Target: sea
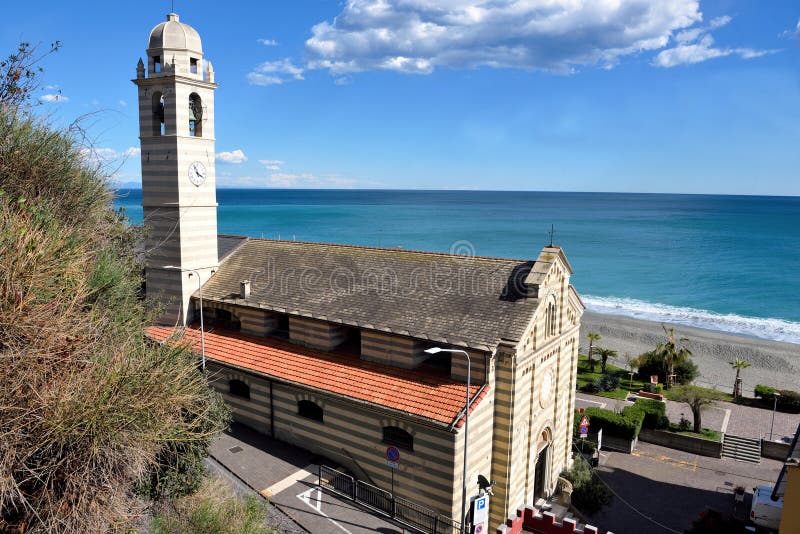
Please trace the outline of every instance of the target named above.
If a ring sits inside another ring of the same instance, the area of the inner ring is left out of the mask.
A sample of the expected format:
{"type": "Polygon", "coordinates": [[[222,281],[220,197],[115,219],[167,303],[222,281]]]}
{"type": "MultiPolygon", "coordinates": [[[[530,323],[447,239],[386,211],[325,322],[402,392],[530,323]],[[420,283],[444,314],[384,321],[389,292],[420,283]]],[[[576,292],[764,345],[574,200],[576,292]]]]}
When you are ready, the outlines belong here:
{"type": "MultiPolygon", "coordinates": [[[[563,247],[574,270],[572,281],[590,311],[661,321],[760,338],[800,344],[800,197],[540,192],[268,189],[218,189],[218,227],[220,233],[289,240],[339,243],[534,260],[543,246],[551,242],[563,247]]],[[[123,209],[132,224],[142,224],[141,189],[120,189],[114,205],[123,209]]]]}

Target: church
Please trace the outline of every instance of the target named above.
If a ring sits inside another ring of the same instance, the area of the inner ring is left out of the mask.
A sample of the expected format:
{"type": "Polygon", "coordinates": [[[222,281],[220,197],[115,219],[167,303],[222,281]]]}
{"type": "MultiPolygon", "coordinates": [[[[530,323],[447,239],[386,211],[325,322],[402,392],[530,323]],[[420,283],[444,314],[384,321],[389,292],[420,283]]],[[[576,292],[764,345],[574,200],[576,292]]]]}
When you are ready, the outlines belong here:
{"type": "Polygon", "coordinates": [[[309,450],[351,472],[355,477],[454,518],[461,518],[462,469],[466,463],[468,499],[478,494],[478,475],[494,482],[490,504],[490,525],[497,525],[520,507],[555,493],[559,473],[570,465],[580,320],[584,307],[570,280],[572,269],[562,249],[550,243],[527,259],[507,259],[368,247],[249,238],[218,234],[215,171],[214,69],[204,56],[199,33],[172,13],[151,31],[144,61],[140,59],[136,71],[141,146],[142,200],[146,230],[146,299],[164,313],[149,335],[159,342],[189,341],[201,357],[211,380],[229,404],[237,421],[274,438],[309,450]],[[401,453],[395,469],[387,466],[387,446],[401,453]],[[469,397],[468,426],[465,409],[469,397]]]}

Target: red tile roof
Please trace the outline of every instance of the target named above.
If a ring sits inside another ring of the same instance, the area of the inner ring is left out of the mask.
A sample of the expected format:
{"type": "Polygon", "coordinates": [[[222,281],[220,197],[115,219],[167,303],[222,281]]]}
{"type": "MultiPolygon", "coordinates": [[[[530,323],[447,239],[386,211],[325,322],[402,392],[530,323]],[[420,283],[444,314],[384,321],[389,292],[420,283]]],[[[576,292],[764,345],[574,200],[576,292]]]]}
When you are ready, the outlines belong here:
{"type": "MultiPolygon", "coordinates": [[[[328,352],[296,345],[279,339],[258,337],[219,329],[205,332],[205,351],[207,359],[255,372],[291,383],[318,389],[450,425],[463,410],[465,399],[465,385],[434,369],[427,368],[408,370],[360,360],[357,355],[338,352],[328,352]]],[[[169,342],[188,343],[199,353],[200,347],[200,332],[196,327],[186,328],[184,336],[169,342]]],[[[148,329],[148,335],[156,341],[163,342],[176,332],[174,328],[153,326],[148,329]]],[[[471,413],[485,396],[489,388],[472,385],[471,390],[471,413]]],[[[463,426],[463,416],[456,426],[463,426]]]]}

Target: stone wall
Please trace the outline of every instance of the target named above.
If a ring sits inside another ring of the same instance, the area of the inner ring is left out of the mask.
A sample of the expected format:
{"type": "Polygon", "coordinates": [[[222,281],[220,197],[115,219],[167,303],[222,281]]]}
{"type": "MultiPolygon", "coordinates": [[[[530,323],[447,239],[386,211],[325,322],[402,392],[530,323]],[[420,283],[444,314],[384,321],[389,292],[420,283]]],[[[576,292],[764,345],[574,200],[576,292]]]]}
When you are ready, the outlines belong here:
{"type": "MultiPolygon", "coordinates": [[[[705,439],[669,432],[659,430],[643,429],[639,435],[639,439],[645,442],[656,444],[662,446],[709,457],[720,458],[722,453],[722,443],[705,439]]],[[[603,441],[605,446],[605,436],[603,441]]]]}
{"type": "Polygon", "coordinates": [[[777,460],[782,462],[786,460],[789,453],[790,445],[787,443],[764,440],[761,441],[761,457],[777,460]]]}

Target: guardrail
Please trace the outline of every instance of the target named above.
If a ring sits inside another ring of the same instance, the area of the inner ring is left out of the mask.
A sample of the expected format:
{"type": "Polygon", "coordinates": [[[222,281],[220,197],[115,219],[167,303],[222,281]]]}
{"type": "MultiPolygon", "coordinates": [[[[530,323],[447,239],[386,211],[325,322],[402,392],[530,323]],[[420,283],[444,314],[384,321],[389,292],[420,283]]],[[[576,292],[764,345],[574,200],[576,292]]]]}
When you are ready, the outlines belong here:
{"type": "Polygon", "coordinates": [[[390,492],[356,479],[352,476],[346,473],[324,465],[319,465],[319,487],[347,498],[380,514],[391,518],[424,534],[460,534],[460,523],[433,510],[403,498],[395,496],[390,492]]]}

